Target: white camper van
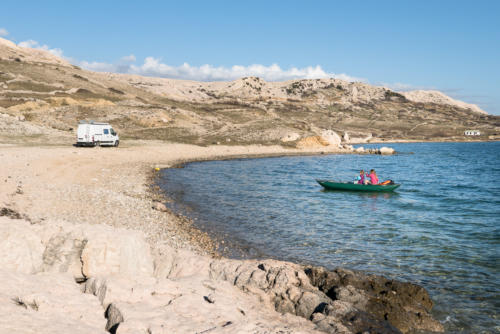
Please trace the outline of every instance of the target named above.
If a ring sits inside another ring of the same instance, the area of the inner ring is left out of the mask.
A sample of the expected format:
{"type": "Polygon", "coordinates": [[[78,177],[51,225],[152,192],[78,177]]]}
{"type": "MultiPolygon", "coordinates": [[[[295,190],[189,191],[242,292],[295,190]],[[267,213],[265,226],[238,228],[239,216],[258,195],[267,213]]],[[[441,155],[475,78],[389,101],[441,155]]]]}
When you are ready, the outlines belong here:
{"type": "Polygon", "coordinates": [[[113,146],[117,147],[119,144],[119,138],[118,134],[114,131],[110,124],[104,123],[80,121],[77,131],[77,139],[76,146],[113,146]]]}

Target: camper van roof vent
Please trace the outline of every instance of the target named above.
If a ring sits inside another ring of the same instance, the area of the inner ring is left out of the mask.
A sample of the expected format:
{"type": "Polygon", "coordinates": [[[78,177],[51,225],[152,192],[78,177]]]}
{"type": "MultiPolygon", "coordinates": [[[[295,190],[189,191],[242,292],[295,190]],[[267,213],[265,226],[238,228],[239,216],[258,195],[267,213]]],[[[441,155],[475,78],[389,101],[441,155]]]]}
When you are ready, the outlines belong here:
{"type": "Polygon", "coordinates": [[[109,125],[109,123],[101,122],[96,122],[92,120],[89,121],[85,120],[81,120],[80,119],[79,124],[85,124],[102,125],[109,125]]]}

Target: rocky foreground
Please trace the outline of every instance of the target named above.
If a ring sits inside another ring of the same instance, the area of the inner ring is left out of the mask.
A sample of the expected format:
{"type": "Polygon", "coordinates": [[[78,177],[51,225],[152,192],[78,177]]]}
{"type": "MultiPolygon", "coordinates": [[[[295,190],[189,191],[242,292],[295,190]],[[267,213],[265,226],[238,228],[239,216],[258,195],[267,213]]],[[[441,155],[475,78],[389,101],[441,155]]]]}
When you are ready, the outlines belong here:
{"type": "MultiPolygon", "coordinates": [[[[406,333],[418,330],[442,332],[443,326],[431,317],[432,302],[423,287],[339,268],[332,271],[274,260],[231,260],[207,255],[203,233],[197,232],[184,220],[165,210],[151,191],[149,177],[155,167],[167,167],[182,161],[248,155],[303,154],[309,151],[275,146],[214,146],[204,147],[189,145],[133,142],[131,146],[118,149],[95,148],[4,146],[0,148],[0,291],[0,332],[5,333],[273,333],[406,333]]],[[[332,147],[329,152],[340,152],[338,147],[332,147]]]]}

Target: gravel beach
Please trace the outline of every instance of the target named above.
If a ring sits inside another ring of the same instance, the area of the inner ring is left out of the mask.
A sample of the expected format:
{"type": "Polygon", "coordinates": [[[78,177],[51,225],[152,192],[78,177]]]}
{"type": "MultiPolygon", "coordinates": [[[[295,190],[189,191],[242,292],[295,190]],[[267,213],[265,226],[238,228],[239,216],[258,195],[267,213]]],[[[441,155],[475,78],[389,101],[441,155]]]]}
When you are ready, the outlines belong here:
{"type": "Polygon", "coordinates": [[[192,227],[189,221],[170,212],[162,203],[152,184],[156,169],[169,167],[187,161],[250,156],[264,156],[289,154],[346,153],[339,151],[289,149],[278,146],[201,146],[134,141],[119,148],[82,148],[58,146],[39,147],[16,145],[0,146],[0,280],[4,287],[0,292],[0,332],[36,333],[65,332],[69,325],[73,332],[152,333],[310,333],[318,332],[341,333],[365,332],[404,333],[414,330],[443,331],[442,325],[428,315],[432,304],[426,291],[420,287],[341,269],[334,272],[273,260],[231,260],[214,256],[212,242],[208,236],[192,227]]]}

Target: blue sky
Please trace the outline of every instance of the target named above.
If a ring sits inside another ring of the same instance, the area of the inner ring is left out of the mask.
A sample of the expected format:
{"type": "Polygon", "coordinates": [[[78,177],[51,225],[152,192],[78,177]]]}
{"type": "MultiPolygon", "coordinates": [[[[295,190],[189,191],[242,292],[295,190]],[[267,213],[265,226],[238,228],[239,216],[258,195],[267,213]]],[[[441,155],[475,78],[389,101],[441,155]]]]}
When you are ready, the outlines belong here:
{"type": "Polygon", "coordinates": [[[286,79],[292,77],[335,76],[362,79],[372,84],[382,84],[398,89],[438,89],[455,98],[477,104],[489,113],[500,115],[500,1],[233,1],[84,1],[12,1],[2,3],[0,14],[0,35],[18,43],[30,41],[27,45],[48,48],[89,69],[116,71],[204,80],[231,79],[239,74],[255,74],[271,80],[286,79]]]}

